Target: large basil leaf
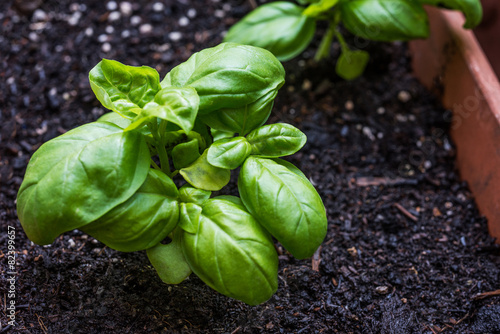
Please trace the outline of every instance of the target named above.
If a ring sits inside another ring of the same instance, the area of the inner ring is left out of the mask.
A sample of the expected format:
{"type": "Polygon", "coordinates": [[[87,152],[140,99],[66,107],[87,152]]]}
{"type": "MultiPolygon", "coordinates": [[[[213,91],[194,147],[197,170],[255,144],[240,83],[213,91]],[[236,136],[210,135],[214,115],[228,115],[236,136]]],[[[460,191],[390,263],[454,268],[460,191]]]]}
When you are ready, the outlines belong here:
{"type": "Polygon", "coordinates": [[[236,137],[232,138],[227,138],[221,139],[212,144],[208,150],[207,159],[210,164],[217,167],[229,169],[235,169],[241,165],[245,159],[249,156],[252,151],[252,147],[244,137],[236,137]]]}
{"type": "Polygon", "coordinates": [[[471,29],[477,26],[481,22],[482,18],[482,8],[480,0],[417,0],[423,4],[427,4],[462,11],[466,17],[466,21],[463,28],[471,29]]]}
{"type": "Polygon", "coordinates": [[[20,188],[17,199],[18,216],[28,237],[37,244],[49,244],[61,233],[78,228],[96,220],[115,207],[129,199],[145,181],[150,166],[150,157],[147,145],[142,135],[134,132],[124,132],[119,126],[106,122],[95,122],[81,126],[43,144],[34,154],[29,162],[24,180],[20,188]]]}
{"type": "Polygon", "coordinates": [[[176,226],[179,218],[179,206],[177,200],[179,193],[172,179],[159,171],[151,169],[144,183],[130,199],[109,211],[105,215],[93,222],[80,228],[81,230],[97,239],[113,249],[126,252],[143,250],[154,246],[164,239],[176,226]]]}
{"type": "Polygon", "coordinates": [[[267,51],[262,49],[246,45],[240,45],[232,43],[224,43],[215,47],[206,49],[194,54],[185,62],[177,66],[169,72],[161,83],[162,88],[171,86],[178,87],[189,86],[195,88],[200,98],[199,114],[204,115],[213,111],[228,108],[242,108],[272,91],[276,91],[284,84],[284,70],[280,62],[267,51]]]}
{"type": "Polygon", "coordinates": [[[307,138],[300,130],[291,125],[283,123],[277,123],[264,126],[252,131],[246,138],[252,149],[252,154],[259,155],[265,157],[278,157],[290,155],[295,153],[303,147],[306,142],[307,138]]]}
{"type": "Polygon", "coordinates": [[[429,33],[428,19],[425,11],[420,3],[416,0],[351,0],[341,2],[340,6],[343,24],[352,33],[366,39],[381,41],[407,40],[428,37],[429,33]]]}
{"type": "Polygon", "coordinates": [[[125,65],[113,60],[102,59],[90,72],[89,78],[92,89],[96,96],[103,106],[118,113],[128,117],[134,117],[146,103],[151,102],[160,88],[158,72],[154,69],[146,66],[136,67],[125,65]]]}
{"type": "Polygon", "coordinates": [[[250,156],[242,166],[238,181],[238,186],[241,198],[248,211],[289,251],[297,258],[301,259],[312,256],[323,240],[326,234],[327,226],[326,212],[320,197],[309,181],[294,168],[288,168],[286,163],[278,163],[269,159],[254,156],[250,156]]]}
{"type": "Polygon", "coordinates": [[[147,254],[148,258],[162,280],[164,282],[168,284],[179,284],[191,274],[191,269],[185,259],[183,254],[181,245],[180,234],[177,229],[173,234],[173,239],[171,243],[167,244],[158,243],[155,247],[147,249],[147,254]]]}
{"type": "Polygon", "coordinates": [[[238,198],[222,196],[207,200],[201,207],[202,211],[197,220],[193,221],[195,229],[192,233],[184,231],[181,238],[184,255],[194,273],[212,288],[225,295],[242,301],[251,305],[257,305],[269,299],[277,289],[277,276],[278,258],[270,236],[245,209],[238,198]]]}
{"type": "Polygon", "coordinates": [[[315,30],[315,20],[309,16],[303,15],[303,8],[290,2],[279,1],[267,4],[258,7],[231,28],[228,32],[224,39],[227,42],[233,42],[261,47],[271,51],[280,61],[285,61],[293,58],[305,50],[313,38],[315,30]]]}
{"type": "Polygon", "coordinates": [[[228,108],[216,111],[209,114],[201,116],[200,119],[212,129],[245,135],[252,130],[264,124],[269,117],[274,103],[274,99],[277,94],[277,90],[272,90],[257,100],[240,108],[228,108]]]}
{"type": "Polygon", "coordinates": [[[189,184],[197,188],[209,191],[217,191],[222,189],[230,181],[230,170],[213,166],[208,162],[207,158],[208,150],[205,150],[204,152],[194,163],[187,167],[180,170],[179,172],[189,184]]]}
{"type": "Polygon", "coordinates": [[[173,87],[167,87],[159,91],[154,98],[154,101],[147,103],[137,116],[133,119],[132,123],[126,130],[131,130],[140,127],[156,118],[162,119],[173,123],[177,125],[187,133],[192,130],[197,115],[199,103],[199,98],[194,88],[188,87],[179,88],[173,87]]]}
{"type": "Polygon", "coordinates": [[[131,121],[130,119],[126,118],[115,112],[109,112],[104,114],[96,120],[98,121],[96,122],[108,122],[116,125],[123,129],[127,128],[130,125],[131,121]]]}

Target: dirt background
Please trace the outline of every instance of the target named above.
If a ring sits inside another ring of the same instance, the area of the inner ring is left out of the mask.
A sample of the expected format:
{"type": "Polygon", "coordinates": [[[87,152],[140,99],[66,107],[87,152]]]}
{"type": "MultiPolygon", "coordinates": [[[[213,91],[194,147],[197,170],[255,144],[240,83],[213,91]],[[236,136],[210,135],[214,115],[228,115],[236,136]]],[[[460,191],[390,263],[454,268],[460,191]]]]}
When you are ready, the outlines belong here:
{"type": "MultiPolygon", "coordinates": [[[[64,234],[50,246],[36,246],[25,237],[16,215],[15,200],[29,158],[43,142],[104,114],[88,84],[88,72],[102,58],[115,59],[130,65],[155,66],[162,78],[172,67],[186,60],[193,52],[219,44],[225,31],[252,8],[249,1],[144,1],[140,2],[83,0],[20,0],[0,2],[0,282],[0,333],[442,333],[500,333],[500,296],[481,298],[500,287],[500,248],[494,243],[465,183],[461,182],[455,168],[453,144],[447,134],[450,116],[412,76],[406,44],[365,43],[364,48],[372,55],[364,77],[348,83],[338,78],[333,69],[339,46],[332,47],[333,58],[318,64],[311,61],[323,27],[319,25],[318,38],[302,56],[286,64],[287,82],[278,95],[271,121],[289,122],[308,134],[308,142],[302,151],[289,159],[303,170],[317,188],[327,207],[329,226],[325,242],[313,259],[297,261],[280,247],[279,288],[275,296],[261,306],[251,307],[214,292],[194,275],[178,286],[164,285],[149,264],[145,252],[119,253],[77,230],[64,234]],[[14,227],[17,256],[15,280],[16,326],[7,325],[8,287],[7,230],[14,227]]],[[[235,194],[234,183],[227,192],[235,194]]]]}

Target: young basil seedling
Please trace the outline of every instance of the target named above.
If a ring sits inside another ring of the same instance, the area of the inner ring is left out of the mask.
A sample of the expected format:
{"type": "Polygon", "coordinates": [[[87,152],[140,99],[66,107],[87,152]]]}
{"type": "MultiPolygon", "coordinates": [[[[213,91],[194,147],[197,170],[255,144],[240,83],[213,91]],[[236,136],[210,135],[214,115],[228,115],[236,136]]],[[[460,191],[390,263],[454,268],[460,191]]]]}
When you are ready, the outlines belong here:
{"type": "Polygon", "coordinates": [[[127,66],[112,60],[103,60],[91,70],[89,77],[92,89],[103,106],[113,111],[104,115],[95,122],[83,125],[43,144],[31,158],[17,198],[18,217],[27,235],[36,244],[49,244],[62,233],[78,228],[114,249],[126,252],[146,250],[150,261],[163,281],[170,284],[178,284],[193,272],[208,285],[221,293],[254,306],[267,300],[277,291],[278,258],[273,242],[272,235],[297,258],[312,256],[326,235],[327,221],[325,209],[317,192],[304,175],[293,165],[277,158],[296,153],[306,142],[305,134],[289,124],[263,124],[267,121],[277,92],[284,82],[284,70],[281,64],[270,52],[260,48],[229,43],[224,44],[199,52],[173,69],[160,81],[159,75],[153,68],[127,66]],[[219,196],[211,198],[211,192],[222,189],[229,182],[231,170],[241,167],[238,185],[241,198],[233,196],[219,196]],[[173,179],[182,177],[187,184],[179,189],[173,179]],[[167,244],[161,243],[167,236],[172,240],[167,244]]]}
{"type": "Polygon", "coordinates": [[[331,43],[335,37],[340,41],[341,53],[336,66],[336,71],[339,76],[347,80],[352,80],[362,74],[369,60],[369,56],[367,52],[359,50],[351,50],[338,30],[340,22],[353,34],[368,40],[383,41],[408,40],[429,37],[428,17],[422,5],[439,6],[460,11],[464,13],[466,17],[464,28],[472,29],[480,23],[482,16],[482,9],[480,0],[298,0],[299,5],[284,1],[278,1],[262,5],[251,12],[229,30],[225,37],[225,41],[252,45],[265,48],[272,52],[279,60],[284,61],[291,59],[303,52],[310,43],[314,35],[317,21],[327,21],[330,26],[323,37],[315,57],[317,61],[329,56],[331,43]]]}

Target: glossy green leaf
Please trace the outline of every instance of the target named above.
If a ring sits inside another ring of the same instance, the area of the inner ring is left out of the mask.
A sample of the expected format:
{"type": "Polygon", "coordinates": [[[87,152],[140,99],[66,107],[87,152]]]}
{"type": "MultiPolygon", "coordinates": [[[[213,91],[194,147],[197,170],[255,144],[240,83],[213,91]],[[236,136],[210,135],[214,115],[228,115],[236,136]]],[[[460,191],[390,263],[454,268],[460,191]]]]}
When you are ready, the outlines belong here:
{"type": "Polygon", "coordinates": [[[236,24],[231,27],[224,39],[227,42],[232,42],[257,46],[264,48],[272,52],[279,60],[284,61],[291,59],[298,55],[305,50],[313,38],[315,30],[315,20],[303,14],[303,8],[290,2],[278,1],[267,4],[258,7],[236,24]]]}
{"type": "Polygon", "coordinates": [[[269,92],[256,101],[241,108],[226,108],[200,117],[200,119],[213,129],[245,135],[252,130],[262,125],[266,122],[270,115],[277,92],[274,90],[269,92]]]}
{"type": "Polygon", "coordinates": [[[217,191],[223,188],[230,180],[230,170],[212,166],[207,160],[208,150],[205,150],[203,154],[191,165],[180,170],[180,173],[188,183],[197,188],[210,191],[217,191]]]}
{"type": "Polygon", "coordinates": [[[181,203],[181,209],[180,216],[179,227],[185,231],[193,234],[197,233],[199,220],[201,215],[202,209],[201,204],[190,202],[188,203],[181,203]]]}
{"type": "Polygon", "coordinates": [[[176,169],[181,169],[186,167],[190,165],[202,155],[199,152],[199,144],[197,139],[193,139],[187,142],[179,144],[174,147],[171,152],[172,160],[176,169]]]}
{"type": "Polygon", "coordinates": [[[369,53],[365,51],[359,50],[342,52],[336,63],[336,73],[342,78],[346,80],[352,80],[362,75],[368,63],[369,59],[369,53]]]}
{"type": "Polygon", "coordinates": [[[463,28],[471,29],[477,26],[481,21],[483,12],[480,0],[417,0],[422,4],[427,4],[446,8],[450,9],[459,10],[466,16],[466,21],[463,28]]]}
{"type": "Polygon", "coordinates": [[[245,137],[235,137],[233,138],[227,138],[219,140],[210,146],[207,157],[209,163],[214,166],[229,169],[235,169],[240,166],[252,151],[252,148],[245,137]]]}
{"type": "Polygon", "coordinates": [[[18,194],[17,201],[18,215],[25,232],[32,241],[38,244],[49,244],[60,234],[83,226],[99,218],[118,205],[124,202],[134,195],[144,182],[148,173],[150,161],[149,151],[143,136],[134,132],[125,132],[119,127],[107,122],[96,122],[81,126],[43,144],[32,157],[27,168],[25,177],[18,194]]]}
{"type": "Polygon", "coordinates": [[[188,203],[192,203],[200,205],[210,198],[211,192],[206,190],[195,188],[189,185],[185,185],[180,188],[179,194],[180,193],[179,197],[182,202],[188,203]]]}
{"type": "Polygon", "coordinates": [[[322,14],[330,9],[336,5],[339,1],[340,0],[320,0],[319,2],[313,3],[306,8],[302,14],[314,18],[322,14]]]}
{"type": "Polygon", "coordinates": [[[428,19],[425,11],[420,3],[416,0],[352,0],[340,2],[342,21],[345,27],[354,34],[367,39],[381,41],[408,40],[428,37],[429,33],[428,19]]]}
{"type": "Polygon", "coordinates": [[[211,128],[211,133],[214,142],[218,140],[226,138],[233,138],[235,133],[231,131],[224,131],[211,128]]]}
{"type": "Polygon", "coordinates": [[[103,106],[118,113],[128,117],[134,117],[146,103],[151,102],[160,88],[158,72],[154,69],[146,66],[136,67],[125,65],[113,60],[102,59],[90,72],[89,78],[92,89],[96,96],[103,106]]]}
{"type": "Polygon", "coordinates": [[[168,284],[178,284],[185,280],[192,272],[190,267],[184,257],[181,245],[181,240],[176,236],[181,234],[176,231],[173,238],[172,242],[168,244],[158,244],[154,247],[147,250],[147,255],[149,260],[155,269],[158,275],[162,281],[168,284]]]}
{"type": "Polygon", "coordinates": [[[142,126],[155,118],[162,119],[173,123],[177,125],[187,133],[192,130],[197,114],[200,101],[195,89],[188,87],[181,88],[167,87],[158,92],[153,101],[146,104],[137,116],[133,120],[131,124],[126,130],[132,130],[142,126]]]}
{"type": "Polygon", "coordinates": [[[238,186],[241,198],[249,212],[289,251],[297,258],[301,259],[312,256],[326,236],[327,224],[326,212],[320,197],[312,185],[304,176],[299,174],[293,169],[287,168],[287,164],[279,163],[269,159],[254,156],[250,156],[242,166],[238,181],[238,186]]]}
{"type": "Polygon", "coordinates": [[[263,157],[278,157],[290,155],[295,153],[303,147],[306,142],[307,138],[300,130],[291,125],[283,123],[278,123],[264,126],[252,131],[246,138],[252,149],[252,154],[259,155],[263,157]]]}
{"type": "Polygon", "coordinates": [[[161,83],[163,88],[171,86],[178,87],[189,86],[195,88],[200,98],[199,114],[203,115],[218,110],[229,108],[242,108],[272,91],[276,91],[284,84],[284,70],[280,62],[266,50],[246,45],[240,45],[232,43],[224,43],[215,47],[206,49],[194,54],[185,62],[172,69],[161,83]]]}
{"type": "Polygon", "coordinates": [[[172,180],[160,171],[151,169],[144,183],[130,199],[112,209],[95,221],[82,227],[81,230],[97,239],[113,249],[125,252],[139,251],[153,247],[165,238],[177,225],[179,218],[178,191],[172,180]]]}
{"type": "Polygon", "coordinates": [[[96,120],[98,121],[96,122],[108,122],[116,125],[123,129],[124,129],[130,125],[131,121],[130,119],[126,118],[115,112],[109,112],[104,114],[96,120]]]}
{"type": "Polygon", "coordinates": [[[182,246],[185,258],[196,275],[212,288],[225,295],[242,301],[250,305],[256,305],[264,302],[270,298],[277,289],[277,276],[278,258],[272,241],[269,235],[246,210],[238,199],[230,200],[226,197],[220,198],[216,197],[205,202],[202,206],[202,210],[196,225],[195,233],[182,232],[182,246]]]}

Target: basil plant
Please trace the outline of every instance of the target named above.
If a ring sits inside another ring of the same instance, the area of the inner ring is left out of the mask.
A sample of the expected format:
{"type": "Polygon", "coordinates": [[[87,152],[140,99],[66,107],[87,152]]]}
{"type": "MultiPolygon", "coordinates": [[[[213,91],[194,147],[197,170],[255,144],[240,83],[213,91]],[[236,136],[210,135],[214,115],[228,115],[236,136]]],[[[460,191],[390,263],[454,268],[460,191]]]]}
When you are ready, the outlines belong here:
{"type": "Polygon", "coordinates": [[[326,211],[319,195],[303,173],[292,164],[279,158],[296,153],[306,143],[306,135],[289,124],[264,124],[269,116],[278,90],[284,83],[284,70],[281,64],[269,51],[251,46],[225,43],[194,54],[185,62],[173,68],[162,81],[154,68],[128,66],[112,60],[103,60],[92,69],[89,76],[92,89],[103,106],[111,111],[94,122],[83,125],[43,144],[32,156],[17,198],[18,217],[27,235],[36,244],[49,244],[62,233],[78,229],[96,238],[109,247],[124,252],[147,250],[148,258],[163,281],[170,284],[179,284],[193,272],[209,286],[223,294],[252,305],[264,302],[277,290],[278,259],[273,240],[273,236],[293,255],[300,259],[311,257],[325,237],[327,226],[326,211]],[[240,196],[212,196],[212,192],[220,190],[228,184],[233,169],[239,169],[238,186],[240,196]]]}
{"type": "Polygon", "coordinates": [[[310,43],[315,33],[316,21],[325,21],[329,22],[329,27],[323,37],[315,57],[317,61],[330,56],[330,47],[334,38],[338,39],[341,49],[341,53],[336,64],[336,71],[339,76],[347,80],[354,79],[362,74],[369,60],[369,55],[366,51],[358,50],[352,50],[345,41],[338,28],[340,23],[351,33],[364,39],[389,42],[399,40],[407,41],[412,39],[427,38],[429,34],[429,23],[423,5],[439,6],[460,11],[464,13],[466,17],[465,28],[471,29],[480,23],[482,16],[482,9],[480,0],[298,0],[299,5],[286,1],[271,2],[258,7],[230,29],[225,37],[225,41],[252,45],[265,48],[272,52],[279,60],[284,61],[291,59],[303,52],[310,43]]]}

